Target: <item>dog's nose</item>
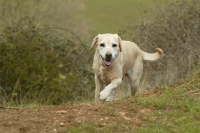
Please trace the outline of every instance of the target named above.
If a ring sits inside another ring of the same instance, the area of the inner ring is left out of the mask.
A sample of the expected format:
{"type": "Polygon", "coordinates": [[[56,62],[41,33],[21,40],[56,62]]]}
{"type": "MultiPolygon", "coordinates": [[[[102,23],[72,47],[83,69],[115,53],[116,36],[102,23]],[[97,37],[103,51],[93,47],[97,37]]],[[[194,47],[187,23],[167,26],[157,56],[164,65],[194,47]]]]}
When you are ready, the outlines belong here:
{"type": "Polygon", "coordinates": [[[106,57],[107,59],[111,59],[112,55],[111,53],[106,53],[106,57]]]}

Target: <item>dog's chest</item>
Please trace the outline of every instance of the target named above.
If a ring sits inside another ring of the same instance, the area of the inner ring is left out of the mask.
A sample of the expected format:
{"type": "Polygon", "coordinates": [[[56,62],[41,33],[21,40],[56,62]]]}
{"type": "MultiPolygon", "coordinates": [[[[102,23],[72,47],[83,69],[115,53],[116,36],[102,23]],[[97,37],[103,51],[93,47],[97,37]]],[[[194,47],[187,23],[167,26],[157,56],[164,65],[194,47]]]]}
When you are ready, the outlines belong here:
{"type": "Polygon", "coordinates": [[[101,72],[100,77],[100,78],[104,84],[110,84],[111,80],[108,76],[107,74],[102,74],[101,72]]]}
{"type": "Polygon", "coordinates": [[[98,74],[99,77],[103,83],[107,85],[111,83],[111,77],[110,77],[108,72],[103,69],[100,69],[99,73],[98,74]]]}

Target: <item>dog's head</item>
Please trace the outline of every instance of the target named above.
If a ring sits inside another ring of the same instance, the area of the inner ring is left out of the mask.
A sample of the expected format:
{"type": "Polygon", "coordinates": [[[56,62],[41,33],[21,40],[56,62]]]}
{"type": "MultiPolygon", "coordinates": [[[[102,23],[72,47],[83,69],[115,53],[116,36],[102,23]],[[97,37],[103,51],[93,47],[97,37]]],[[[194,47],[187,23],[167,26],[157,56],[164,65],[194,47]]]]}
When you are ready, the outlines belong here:
{"type": "Polygon", "coordinates": [[[116,34],[101,34],[97,35],[94,39],[90,48],[91,51],[95,46],[96,44],[96,49],[99,54],[101,57],[103,61],[106,66],[110,66],[119,53],[120,52],[122,51],[121,42],[121,38],[116,34]]]}

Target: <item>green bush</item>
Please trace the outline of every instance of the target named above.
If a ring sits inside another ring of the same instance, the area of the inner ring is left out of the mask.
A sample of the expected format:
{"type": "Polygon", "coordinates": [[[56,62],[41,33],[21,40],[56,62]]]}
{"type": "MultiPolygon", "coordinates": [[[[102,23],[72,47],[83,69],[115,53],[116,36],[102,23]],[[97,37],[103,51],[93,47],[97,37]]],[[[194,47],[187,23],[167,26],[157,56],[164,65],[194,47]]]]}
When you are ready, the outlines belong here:
{"type": "Polygon", "coordinates": [[[91,98],[91,92],[90,88],[93,88],[94,84],[89,82],[93,75],[88,66],[87,62],[89,61],[90,57],[85,48],[85,45],[80,42],[78,43],[73,43],[76,41],[68,39],[63,35],[59,34],[59,30],[37,23],[35,19],[30,17],[24,17],[17,20],[12,20],[10,24],[6,23],[1,27],[0,34],[0,104],[4,105],[9,103],[18,105],[21,104],[33,103],[46,104],[59,104],[64,102],[73,101],[78,97],[85,98],[91,98]]]}
{"type": "MultiPolygon", "coordinates": [[[[199,46],[200,38],[200,2],[196,0],[188,1],[182,0],[184,1],[178,1],[174,3],[170,4],[163,10],[158,8],[155,13],[155,17],[148,19],[143,14],[143,22],[139,25],[135,26],[131,25],[126,26],[123,30],[120,31],[121,37],[127,39],[132,40],[138,44],[143,51],[151,52],[155,52],[154,48],[158,47],[162,48],[165,54],[164,58],[157,62],[153,63],[145,62],[144,72],[142,82],[141,81],[142,88],[150,89],[154,88],[159,85],[168,84],[172,84],[175,82],[180,81],[188,76],[196,63],[200,61],[200,44],[199,46]]],[[[148,14],[145,15],[148,16],[148,14]]]]}

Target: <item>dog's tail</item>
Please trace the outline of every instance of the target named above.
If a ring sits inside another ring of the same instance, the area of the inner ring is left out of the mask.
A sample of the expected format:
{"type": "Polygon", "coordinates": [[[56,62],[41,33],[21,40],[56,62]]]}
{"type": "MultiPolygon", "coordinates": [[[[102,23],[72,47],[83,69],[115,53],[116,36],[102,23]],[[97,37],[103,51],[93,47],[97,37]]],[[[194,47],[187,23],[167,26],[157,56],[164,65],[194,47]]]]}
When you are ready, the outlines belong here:
{"type": "Polygon", "coordinates": [[[157,52],[155,53],[147,53],[143,51],[142,50],[143,56],[143,60],[155,61],[164,56],[164,54],[162,50],[163,49],[157,48],[155,48],[157,52]]]}

